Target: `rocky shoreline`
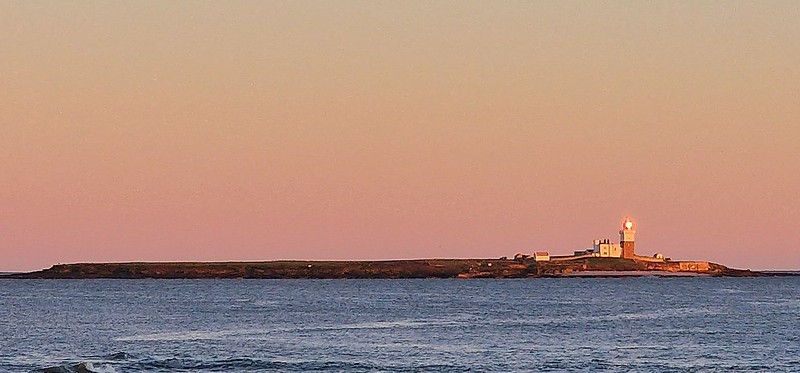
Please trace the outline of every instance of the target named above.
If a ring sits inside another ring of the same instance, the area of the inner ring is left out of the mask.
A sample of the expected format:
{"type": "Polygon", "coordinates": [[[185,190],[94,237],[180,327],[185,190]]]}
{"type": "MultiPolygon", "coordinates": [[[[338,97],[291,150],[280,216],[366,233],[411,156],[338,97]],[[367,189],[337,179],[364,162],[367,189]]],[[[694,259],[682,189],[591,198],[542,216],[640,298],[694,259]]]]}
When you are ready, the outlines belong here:
{"type": "Polygon", "coordinates": [[[537,262],[530,260],[486,259],[430,259],[374,261],[275,261],[253,262],[156,262],[60,264],[44,270],[26,273],[16,273],[3,276],[3,278],[26,279],[144,279],[148,278],[161,279],[355,279],[451,278],[527,278],[580,277],[636,277],[651,276],[666,277],[689,276],[742,277],[767,277],[796,275],[789,272],[761,272],[729,268],[720,264],[703,262],[709,264],[701,269],[686,270],[688,262],[671,262],[656,263],[631,259],[609,258],[586,258],[555,262],[537,262]]]}

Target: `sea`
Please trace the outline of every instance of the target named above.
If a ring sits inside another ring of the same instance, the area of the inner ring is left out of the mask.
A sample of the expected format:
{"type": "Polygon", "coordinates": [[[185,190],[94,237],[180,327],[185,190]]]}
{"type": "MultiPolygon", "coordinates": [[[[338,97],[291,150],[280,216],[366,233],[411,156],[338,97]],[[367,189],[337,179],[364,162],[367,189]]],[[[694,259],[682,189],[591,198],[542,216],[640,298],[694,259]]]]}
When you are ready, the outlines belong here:
{"type": "Polygon", "coordinates": [[[584,372],[800,372],[800,277],[748,278],[671,278],[643,277],[635,278],[491,279],[339,280],[0,280],[0,372],[549,372],[579,371],[584,372]]]}

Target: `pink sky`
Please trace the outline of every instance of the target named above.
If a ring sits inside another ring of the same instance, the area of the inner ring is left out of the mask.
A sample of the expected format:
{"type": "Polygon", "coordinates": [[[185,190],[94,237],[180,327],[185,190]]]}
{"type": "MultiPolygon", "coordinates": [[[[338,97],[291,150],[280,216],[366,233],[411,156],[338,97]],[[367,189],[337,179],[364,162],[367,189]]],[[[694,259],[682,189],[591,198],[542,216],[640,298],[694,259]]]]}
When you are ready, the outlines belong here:
{"type": "Polygon", "coordinates": [[[548,2],[470,1],[448,2],[344,1],[330,2],[101,2],[0,2],[0,270],[33,270],[59,263],[91,261],[332,259],[380,259],[450,257],[496,257],[543,250],[561,254],[588,247],[595,238],[617,238],[620,220],[629,215],[638,221],[637,249],[640,254],[662,252],[674,259],[703,259],[743,268],[800,268],[800,3],[793,1],[747,2],[548,2]]]}

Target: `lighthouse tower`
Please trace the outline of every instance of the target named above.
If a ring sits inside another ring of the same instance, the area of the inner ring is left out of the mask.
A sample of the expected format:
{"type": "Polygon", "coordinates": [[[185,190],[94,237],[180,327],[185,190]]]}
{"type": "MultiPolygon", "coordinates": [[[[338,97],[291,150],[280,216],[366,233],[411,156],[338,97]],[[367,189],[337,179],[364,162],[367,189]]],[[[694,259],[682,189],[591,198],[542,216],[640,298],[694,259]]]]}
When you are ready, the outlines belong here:
{"type": "Polygon", "coordinates": [[[630,218],[626,218],[620,231],[620,245],[622,249],[622,257],[624,258],[633,259],[635,256],[635,227],[634,222],[630,218]]]}

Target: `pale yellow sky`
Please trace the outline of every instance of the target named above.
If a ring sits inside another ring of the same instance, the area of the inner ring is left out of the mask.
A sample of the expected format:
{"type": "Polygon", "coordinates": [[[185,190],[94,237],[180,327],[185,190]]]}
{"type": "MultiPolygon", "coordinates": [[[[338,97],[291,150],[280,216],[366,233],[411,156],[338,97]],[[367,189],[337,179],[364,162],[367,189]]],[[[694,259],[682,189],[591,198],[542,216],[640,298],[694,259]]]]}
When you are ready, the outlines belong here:
{"type": "Polygon", "coordinates": [[[365,259],[433,257],[493,257],[540,249],[562,254],[586,247],[594,238],[616,238],[619,221],[628,214],[639,220],[641,254],[664,252],[673,258],[704,259],[751,268],[800,268],[800,198],[800,149],[800,3],[793,1],[548,2],[238,1],[121,1],[113,2],[9,1],[0,3],[0,241],[4,270],[36,269],[58,262],[140,260],[365,259]]]}

